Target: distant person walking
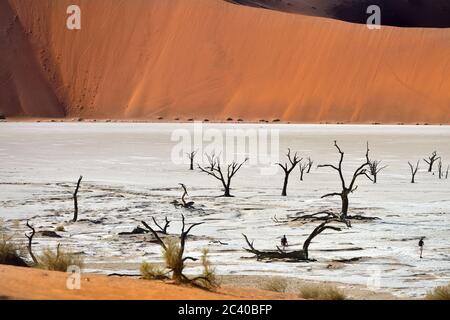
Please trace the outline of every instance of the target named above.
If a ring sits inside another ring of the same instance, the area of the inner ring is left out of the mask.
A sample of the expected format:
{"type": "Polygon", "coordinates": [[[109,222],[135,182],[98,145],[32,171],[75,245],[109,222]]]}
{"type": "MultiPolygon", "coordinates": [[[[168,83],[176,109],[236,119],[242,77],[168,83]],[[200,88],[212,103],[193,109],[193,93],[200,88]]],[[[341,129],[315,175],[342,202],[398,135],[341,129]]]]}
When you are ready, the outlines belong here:
{"type": "Polygon", "coordinates": [[[418,243],[420,252],[420,256],[421,260],[423,258],[423,254],[424,240],[425,237],[421,237],[419,243],[418,243]]]}
{"type": "Polygon", "coordinates": [[[281,237],[281,245],[283,248],[284,250],[288,245],[288,241],[286,235],[283,235],[282,239],[281,237]]]}

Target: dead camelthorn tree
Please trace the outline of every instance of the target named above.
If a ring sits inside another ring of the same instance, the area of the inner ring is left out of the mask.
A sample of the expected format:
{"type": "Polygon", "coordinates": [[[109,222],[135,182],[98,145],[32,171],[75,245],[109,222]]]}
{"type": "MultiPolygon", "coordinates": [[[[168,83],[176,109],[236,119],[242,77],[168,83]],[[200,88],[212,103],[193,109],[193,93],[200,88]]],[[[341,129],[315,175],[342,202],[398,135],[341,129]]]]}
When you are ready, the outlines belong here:
{"type": "Polygon", "coordinates": [[[305,173],[310,173],[311,170],[314,163],[314,162],[309,156],[308,159],[308,163],[307,172],[305,173]]]}
{"type": "Polygon", "coordinates": [[[371,160],[369,163],[369,167],[370,173],[373,178],[373,183],[375,184],[377,183],[377,179],[378,173],[379,173],[384,169],[388,167],[386,166],[379,166],[381,165],[381,161],[375,160],[371,160]]]}
{"type": "Polygon", "coordinates": [[[77,183],[76,188],[73,194],[74,205],[74,209],[73,222],[76,222],[78,218],[78,202],[77,195],[80,187],[80,183],[81,183],[83,177],[81,176],[80,176],[77,183]]]}
{"type": "Polygon", "coordinates": [[[317,226],[308,237],[304,242],[301,250],[291,251],[286,251],[277,246],[277,250],[269,250],[263,251],[255,249],[253,242],[250,242],[247,236],[244,233],[243,236],[249,248],[243,248],[248,252],[255,254],[258,260],[273,259],[279,259],[291,261],[314,261],[309,259],[309,247],[314,238],[324,231],[328,229],[337,231],[341,231],[341,228],[336,226],[330,225],[331,222],[342,223],[342,221],[338,219],[328,219],[317,226]]]}
{"type": "Polygon", "coordinates": [[[442,162],[443,161],[439,160],[438,165],[438,175],[439,179],[442,179],[443,177],[443,173],[442,162]]]}
{"type": "Polygon", "coordinates": [[[158,223],[154,217],[152,217],[153,223],[159,228],[160,232],[167,235],[168,234],[167,230],[171,222],[166,216],[165,219],[165,223],[163,227],[158,223]]]}
{"type": "Polygon", "coordinates": [[[416,166],[414,167],[409,161],[408,163],[410,167],[411,171],[412,178],[411,179],[411,183],[415,183],[415,177],[419,168],[419,164],[420,160],[418,160],[416,166]]]}
{"type": "Polygon", "coordinates": [[[25,235],[28,239],[28,244],[27,248],[30,255],[35,265],[38,265],[38,261],[35,256],[32,250],[32,244],[33,238],[36,232],[35,231],[34,227],[31,226],[29,222],[30,221],[27,221],[26,225],[30,230],[31,228],[31,233],[29,234],[25,233],[25,235]]]}
{"type": "Polygon", "coordinates": [[[306,171],[309,165],[308,163],[304,163],[300,162],[299,164],[300,174],[300,181],[303,181],[305,171],[306,171]]]}
{"type": "MultiPolygon", "coordinates": [[[[202,222],[193,224],[187,227],[185,223],[185,218],[182,214],[182,229],[179,237],[179,241],[174,241],[174,238],[163,240],[155,230],[144,221],[142,223],[153,235],[156,241],[163,249],[166,263],[166,267],[172,275],[171,279],[179,283],[188,283],[195,284],[200,281],[208,283],[212,280],[209,276],[199,276],[191,279],[186,276],[183,273],[186,261],[190,260],[193,261],[199,260],[190,256],[184,256],[185,246],[190,231],[195,227],[204,223],[202,222]]],[[[159,276],[168,278],[166,274],[162,274],[159,276]]]]}
{"type": "Polygon", "coordinates": [[[288,184],[289,176],[293,170],[297,165],[299,163],[303,160],[299,159],[297,154],[296,152],[292,158],[291,153],[291,151],[288,147],[287,157],[289,161],[289,165],[286,161],[284,164],[278,163],[277,164],[283,169],[284,173],[284,179],[282,192],[281,196],[287,196],[287,188],[288,184]]]}
{"type": "Polygon", "coordinates": [[[232,197],[230,192],[231,186],[231,180],[235,175],[248,160],[248,157],[243,161],[239,163],[239,162],[234,161],[230,164],[227,165],[226,173],[222,168],[218,156],[214,156],[215,160],[214,161],[215,165],[210,167],[203,168],[202,166],[198,165],[198,168],[203,172],[213,177],[221,182],[223,186],[224,190],[223,197],[232,197]]]}
{"type": "Polygon", "coordinates": [[[424,159],[424,160],[428,165],[428,172],[432,172],[434,164],[434,163],[440,159],[441,158],[437,156],[437,152],[435,150],[428,159],[424,159]]]}
{"type": "Polygon", "coordinates": [[[210,155],[206,153],[207,154],[205,154],[209,163],[209,166],[207,167],[205,167],[211,171],[214,171],[215,166],[216,167],[218,159],[218,157],[216,157],[215,152],[212,152],[210,155]]]}
{"type": "Polygon", "coordinates": [[[196,151],[193,151],[189,153],[186,153],[186,154],[190,161],[190,166],[189,170],[194,170],[194,160],[197,153],[197,149],[196,151]]]}
{"type": "Polygon", "coordinates": [[[188,196],[187,188],[186,187],[183,183],[179,183],[179,184],[183,189],[183,194],[181,198],[181,203],[176,200],[172,202],[175,206],[176,207],[181,207],[189,209],[193,209],[194,202],[193,201],[187,202],[186,200],[186,196],[188,196]]]}
{"type": "Polygon", "coordinates": [[[366,168],[370,166],[369,153],[369,146],[367,142],[367,146],[365,158],[365,162],[359,166],[353,174],[349,185],[347,185],[344,176],[342,166],[344,158],[344,152],[341,150],[336,141],[335,140],[334,145],[340,154],[340,158],[338,166],[332,165],[333,164],[318,165],[318,168],[323,168],[328,167],[333,169],[338,172],[341,181],[342,187],[342,192],[329,193],[321,197],[324,198],[338,196],[341,198],[342,203],[341,212],[339,216],[339,220],[346,221],[348,213],[349,205],[349,200],[348,196],[355,191],[359,186],[355,185],[356,181],[359,176],[364,176],[371,180],[373,179],[369,176],[366,168]]]}
{"type": "Polygon", "coordinates": [[[450,165],[448,165],[446,170],[445,179],[448,179],[450,167],[450,165]]]}

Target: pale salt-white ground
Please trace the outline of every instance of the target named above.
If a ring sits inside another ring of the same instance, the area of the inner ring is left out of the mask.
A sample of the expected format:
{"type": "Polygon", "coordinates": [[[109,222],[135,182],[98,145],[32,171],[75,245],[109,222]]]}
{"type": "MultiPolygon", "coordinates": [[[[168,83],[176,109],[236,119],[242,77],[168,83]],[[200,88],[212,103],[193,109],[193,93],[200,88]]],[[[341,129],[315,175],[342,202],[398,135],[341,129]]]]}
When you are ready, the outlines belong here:
{"type": "Polygon", "coordinates": [[[199,256],[201,248],[208,247],[214,264],[221,275],[279,275],[314,280],[325,280],[364,285],[375,290],[387,291],[400,295],[420,297],[429,289],[450,282],[450,181],[426,172],[426,166],[422,159],[416,184],[411,184],[408,161],[415,162],[436,150],[442,158],[445,170],[450,161],[450,126],[399,126],[208,124],[202,129],[217,129],[223,133],[225,129],[280,130],[280,160],[284,162],[284,152],[289,147],[303,157],[311,157],[315,162],[313,170],[300,183],[298,168],[291,175],[287,198],[280,197],[283,176],[280,170],[276,175],[261,174],[260,165],[246,164],[232,182],[234,198],[222,198],[219,182],[197,170],[189,171],[186,164],[174,164],[172,153],[177,144],[171,137],[175,130],[193,130],[193,124],[83,123],[0,123],[0,217],[19,242],[24,240],[25,222],[27,218],[40,230],[54,230],[57,225],[65,225],[60,239],[35,237],[35,250],[60,243],[83,254],[91,272],[108,272],[137,273],[141,261],[161,261],[159,246],[145,241],[145,236],[118,236],[119,232],[130,231],[144,220],[150,223],[152,215],[161,221],[165,216],[174,221],[169,229],[171,233],[179,233],[180,214],[184,213],[189,223],[206,222],[193,230],[187,249],[190,254],[199,256]],[[339,199],[320,199],[323,194],[338,191],[340,183],[336,172],[329,169],[317,169],[316,164],[337,163],[338,155],[332,143],[335,139],[345,153],[344,168],[348,178],[364,158],[366,140],[370,142],[371,156],[389,166],[381,173],[377,185],[363,178],[358,181],[359,188],[350,198],[350,213],[382,218],[371,222],[354,222],[352,228],[339,232],[329,231],[318,236],[310,248],[310,256],[318,261],[309,263],[263,262],[250,259],[251,255],[242,250],[244,243],[241,233],[246,233],[259,249],[274,249],[282,235],[286,234],[291,244],[300,245],[316,224],[275,223],[271,218],[275,216],[281,220],[298,212],[313,213],[324,209],[339,210],[339,199]],[[191,200],[195,201],[198,211],[189,211],[174,208],[169,202],[181,196],[180,181],[188,186],[191,200]],[[79,195],[80,221],[74,224],[70,223],[73,208],[72,193],[80,173],[84,176],[79,195]],[[417,243],[420,236],[426,236],[424,258],[419,260],[417,243]],[[361,258],[355,262],[337,263],[335,260],[361,258]]]}

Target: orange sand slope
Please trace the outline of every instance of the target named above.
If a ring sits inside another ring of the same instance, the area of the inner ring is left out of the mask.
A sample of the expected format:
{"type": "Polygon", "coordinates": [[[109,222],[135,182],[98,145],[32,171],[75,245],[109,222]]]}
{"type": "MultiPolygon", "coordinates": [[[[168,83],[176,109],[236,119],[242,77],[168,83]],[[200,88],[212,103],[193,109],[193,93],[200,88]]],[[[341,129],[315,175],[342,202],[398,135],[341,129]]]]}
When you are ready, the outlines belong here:
{"type": "Polygon", "coordinates": [[[329,19],[292,14],[233,4],[223,0],[139,0],[127,1],[105,0],[42,0],[38,1],[8,0],[0,2],[0,110],[9,115],[56,116],[126,119],[187,118],[221,120],[229,117],[250,120],[279,118],[286,121],[305,122],[412,122],[450,123],[450,29],[409,29],[385,27],[381,30],[369,30],[364,26],[329,19]],[[66,9],[69,4],[78,4],[82,11],[82,28],[79,32],[66,29],[66,9]]]}
{"type": "Polygon", "coordinates": [[[88,274],[82,274],[80,290],[69,290],[66,285],[67,277],[66,273],[27,268],[23,268],[0,265],[0,299],[47,299],[70,300],[81,299],[85,300],[108,299],[117,299],[128,300],[132,299],[147,300],[234,300],[239,299],[264,300],[287,299],[298,299],[295,295],[278,293],[254,289],[230,287],[224,287],[215,292],[211,292],[189,287],[178,286],[157,281],[148,281],[135,279],[111,277],[88,274]]]}

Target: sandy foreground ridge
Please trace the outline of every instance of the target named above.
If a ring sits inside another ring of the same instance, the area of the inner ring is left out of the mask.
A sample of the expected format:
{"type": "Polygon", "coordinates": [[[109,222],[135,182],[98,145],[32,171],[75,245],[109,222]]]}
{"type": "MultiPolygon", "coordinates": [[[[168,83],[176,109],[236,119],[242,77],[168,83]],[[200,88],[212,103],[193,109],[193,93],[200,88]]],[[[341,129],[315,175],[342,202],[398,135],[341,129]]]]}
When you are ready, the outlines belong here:
{"type": "MultiPolygon", "coordinates": [[[[110,277],[102,275],[88,274],[81,274],[81,290],[69,290],[66,285],[67,279],[67,273],[28,268],[0,265],[0,299],[50,299],[75,300],[80,299],[87,300],[108,299],[133,300],[234,300],[300,300],[299,295],[292,292],[280,293],[255,288],[263,282],[263,277],[247,276],[225,277],[222,280],[223,285],[215,291],[208,291],[186,286],[182,286],[160,281],[150,281],[133,278],[121,277],[110,277]]],[[[380,292],[374,292],[355,286],[346,285],[344,287],[350,298],[361,299],[396,299],[391,294],[380,292]]],[[[305,281],[294,279],[294,283],[305,285],[305,281]]]]}

